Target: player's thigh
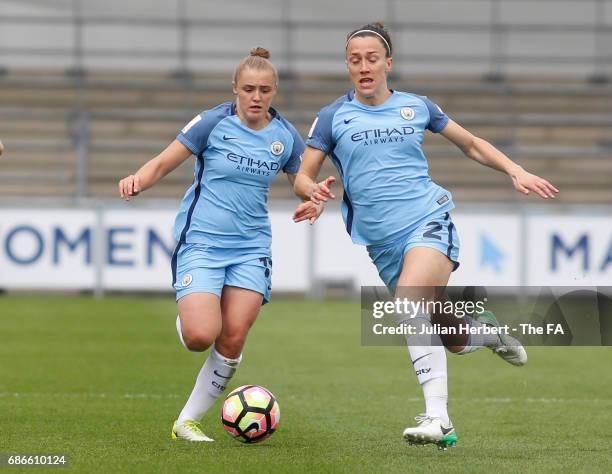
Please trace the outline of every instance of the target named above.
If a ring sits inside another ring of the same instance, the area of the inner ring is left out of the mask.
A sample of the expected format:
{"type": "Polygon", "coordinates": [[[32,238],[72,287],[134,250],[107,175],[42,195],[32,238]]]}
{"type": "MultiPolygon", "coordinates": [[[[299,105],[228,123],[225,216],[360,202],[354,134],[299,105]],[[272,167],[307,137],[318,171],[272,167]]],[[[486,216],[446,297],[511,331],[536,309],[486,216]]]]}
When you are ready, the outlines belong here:
{"type": "Polygon", "coordinates": [[[215,340],[221,332],[222,324],[222,316],[220,298],[215,294],[208,292],[193,292],[182,297],[177,301],[179,315],[183,337],[188,345],[192,342],[203,349],[209,347],[215,340]]]}
{"type": "Polygon", "coordinates": [[[422,292],[430,293],[425,288],[436,287],[442,287],[446,286],[455,265],[447,256],[436,249],[428,247],[413,247],[405,253],[401,272],[398,281],[396,294],[399,295],[410,293],[419,292],[418,296],[426,297],[422,292]]]}
{"type": "Polygon", "coordinates": [[[221,331],[221,318],[220,299],[224,283],[226,268],[219,265],[214,250],[207,246],[195,244],[184,244],[177,255],[174,277],[174,285],[184,341],[190,346],[194,345],[196,350],[204,350],[211,345],[221,331]],[[190,340],[194,344],[189,344],[190,340]]]}
{"type": "Polygon", "coordinates": [[[222,327],[221,332],[216,342],[217,350],[227,357],[238,357],[242,351],[249,331],[257,318],[263,302],[263,295],[257,291],[233,286],[224,286],[223,293],[221,299],[222,327]]]}

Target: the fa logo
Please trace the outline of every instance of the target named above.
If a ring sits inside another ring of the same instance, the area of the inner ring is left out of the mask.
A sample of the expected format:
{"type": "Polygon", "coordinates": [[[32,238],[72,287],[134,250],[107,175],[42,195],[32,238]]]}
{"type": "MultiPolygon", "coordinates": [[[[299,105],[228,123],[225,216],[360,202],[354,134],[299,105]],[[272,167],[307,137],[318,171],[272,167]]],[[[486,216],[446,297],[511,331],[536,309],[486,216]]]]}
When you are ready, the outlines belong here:
{"type": "Polygon", "coordinates": [[[415,112],[412,108],[408,107],[404,107],[400,109],[400,115],[406,120],[412,120],[415,116],[415,112]]]}
{"type": "Polygon", "coordinates": [[[202,120],[202,119],[201,115],[197,115],[181,130],[182,133],[186,133],[196,124],[200,121],[202,120]]]}
{"type": "Polygon", "coordinates": [[[282,154],[284,150],[284,146],[282,142],[278,141],[274,141],[271,145],[270,149],[273,155],[277,156],[282,154]]]}
{"type": "Polygon", "coordinates": [[[191,274],[185,274],[182,279],[182,285],[183,287],[187,287],[192,283],[193,279],[193,278],[191,274]]]}

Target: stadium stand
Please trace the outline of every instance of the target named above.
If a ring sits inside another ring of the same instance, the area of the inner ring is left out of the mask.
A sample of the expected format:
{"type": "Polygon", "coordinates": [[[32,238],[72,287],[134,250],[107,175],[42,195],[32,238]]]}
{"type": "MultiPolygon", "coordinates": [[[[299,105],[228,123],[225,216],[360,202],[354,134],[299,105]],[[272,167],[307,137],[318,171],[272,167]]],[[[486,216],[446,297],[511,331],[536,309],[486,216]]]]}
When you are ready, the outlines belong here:
{"type": "MultiPolygon", "coordinates": [[[[175,77],[162,74],[104,73],[72,76],[31,70],[8,72],[0,76],[0,131],[7,150],[0,163],[0,196],[115,197],[117,180],[136,169],[165,146],[191,117],[201,110],[232,98],[228,77],[219,75],[175,77]]],[[[548,178],[561,189],[559,203],[612,203],[612,85],[585,81],[548,79],[490,82],[477,78],[395,77],[393,87],[429,96],[449,115],[474,133],[488,140],[534,172],[548,178]]],[[[428,134],[425,142],[434,180],[449,188],[460,202],[508,202],[519,198],[507,184],[505,176],[490,171],[466,159],[440,136],[428,134]]],[[[343,77],[299,77],[282,81],[276,105],[305,135],[318,109],[347,90],[348,84],[343,77]]],[[[147,194],[151,198],[180,197],[192,179],[192,163],[188,162],[147,194]]],[[[284,180],[277,180],[270,197],[292,197],[284,180]]],[[[333,167],[327,162],[323,173],[334,173],[333,167]]]]}

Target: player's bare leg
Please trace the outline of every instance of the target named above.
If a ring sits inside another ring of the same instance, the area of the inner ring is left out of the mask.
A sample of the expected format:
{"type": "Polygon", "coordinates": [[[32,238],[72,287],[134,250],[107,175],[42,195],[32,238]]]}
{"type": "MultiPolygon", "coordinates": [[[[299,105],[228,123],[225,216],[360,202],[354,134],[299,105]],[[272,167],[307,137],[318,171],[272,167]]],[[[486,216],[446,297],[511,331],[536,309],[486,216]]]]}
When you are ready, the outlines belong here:
{"type": "MultiPolygon", "coordinates": [[[[178,304],[179,315],[176,322],[178,334],[182,344],[190,351],[202,352],[211,347],[221,331],[222,323],[220,299],[214,293],[196,292],[187,295],[179,299],[178,304]]],[[[212,352],[197,377],[195,385],[190,396],[174,424],[171,433],[171,438],[197,442],[212,442],[213,439],[205,435],[199,422],[207,408],[203,409],[203,405],[208,405],[210,401],[207,393],[205,380],[208,370],[209,360],[212,361],[212,352]]]]}
{"type": "Polygon", "coordinates": [[[441,335],[442,342],[450,352],[459,355],[469,354],[483,347],[487,347],[504,360],[512,365],[519,366],[525,365],[528,359],[526,351],[521,343],[515,338],[497,331],[485,331],[489,328],[498,328],[500,325],[494,313],[490,311],[484,311],[480,314],[466,315],[460,318],[456,317],[452,314],[432,314],[432,321],[441,326],[451,326],[466,325],[470,326],[470,334],[441,335]]]}
{"type": "Polygon", "coordinates": [[[259,293],[251,290],[230,286],[225,286],[223,292],[221,300],[222,328],[220,335],[215,342],[215,346],[218,351],[227,357],[234,358],[240,357],[249,331],[257,317],[263,302],[263,296],[259,293]]]}
{"type": "MultiPolygon", "coordinates": [[[[438,336],[432,336],[425,341],[422,337],[408,335],[407,339],[408,347],[417,378],[422,387],[426,406],[426,413],[417,417],[418,426],[405,428],[403,435],[410,444],[426,444],[435,443],[442,449],[457,444],[457,436],[448,415],[447,408],[448,397],[446,357],[444,345],[438,336]]],[[[436,296],[436,287],[446,287],[454,264],[443,254],[437,250],[426,247],[416,247],[408,251],[405,255],[396,293],[396,298],[406,298],[433,302],[436,296]]],[[[412,316],[410,324],[416,325],[417,329],[432,326],[431,315],[423,311],[412,316]]]]}
{"type": "Polygon", "coordinates": [[[219,297],[213,293],[199,292],[195,292],[187,295],[179,299],[177,303],[179,314],[177,324],[177,328],[181,341],[188,350],[200,352],[207,350],[212,345],[221,332],[222,326],[221,305],[219,297]]]}
{"type": "Polygon", "coordinates": [[[213,441],[202,430],[198,422],[224,391],[240,363],[242,350],[249,330],[256,318],[262,303],[262,295],[253,291],[225,286],[221,298],[211,293],[194,293],[187,295],[179,300],[179,318],[177,325],[181,339],[187,348],[194,351],[202,351],[214,345],[197,378],[192,392],[173,427],[172,439],[184,439],[192,441],[213,441]]]}

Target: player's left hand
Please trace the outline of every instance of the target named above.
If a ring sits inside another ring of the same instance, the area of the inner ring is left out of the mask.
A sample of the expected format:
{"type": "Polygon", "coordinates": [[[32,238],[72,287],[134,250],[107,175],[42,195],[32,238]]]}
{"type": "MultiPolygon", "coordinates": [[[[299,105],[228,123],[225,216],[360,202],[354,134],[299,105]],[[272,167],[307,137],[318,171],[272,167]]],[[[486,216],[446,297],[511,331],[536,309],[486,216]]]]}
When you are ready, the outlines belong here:
{"type": "Polygon", "coordinates": [[[510,174],[514,186],[517,191],[527,195],[532,191],[536,193],[544,199],[555,198],[556,193],[560,191],[546,180],[536,175],[530,173],[521,168],[520,167],[517,171],[510,174]]]}
{"type": "Polygon", "coordinates": [[[293,220],[297,223],[308,219],[311,226],[323,212],[324,206],[322,203],[316,204],[311,201],[307,201],[300,204],[296,209],[293,216],[293,220]]]}
{"type": "Polygon", "coordinates": [[[313,183],[313,187],[310,194],[310,200],[317,204],[324,203],[331,199],[335,199],[335,195],[331,191],[331,186],[335,183],[336,179],[334,176],[330,176],[324,180],[318,183],[313,183]]]}

